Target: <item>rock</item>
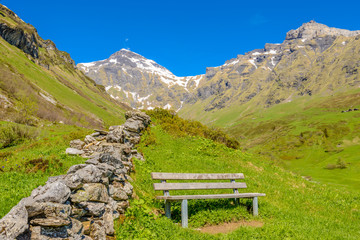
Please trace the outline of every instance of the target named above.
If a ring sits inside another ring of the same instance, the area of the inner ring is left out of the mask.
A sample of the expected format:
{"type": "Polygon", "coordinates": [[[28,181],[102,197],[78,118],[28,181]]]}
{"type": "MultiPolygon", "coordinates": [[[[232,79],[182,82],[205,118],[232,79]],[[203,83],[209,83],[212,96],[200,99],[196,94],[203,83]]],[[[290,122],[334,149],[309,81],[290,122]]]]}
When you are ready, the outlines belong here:
{"type": "Polygon", "coordinates": [[[95,132],[100,134],[101,135],[106,135],[109,133],[106,131],[102,130],[94,129],[95,132]]]}
{"type": "MultiPolygon", "coordinates": [[[[41,227],[41,236],[42,238],[40,238],[41,240],[44,239],[43,236],[49,237],[52,239],[50,240],[54,240],[57,238],[68,238],[69,236],[68,231],[67,233],[68,227],[69,226],[62,226],[60,227],[41,227]]],[[[46,237],[45,239],[47,239],[46,237]]]]}
{"type": "Polygon", "coordinates": [[[123,214],[125,211],[129,206],[129,201],[118,201],[117,203],[117,207],[116,209],[118,212],[123,214]]]}
{"type": "Polygon", "coordinates": [[[71,201],[77,203],[88,201],[100,202],[107,203],[109,200],[109,196],[106,188],[103,184],[99,183],[87,183],[83,185],[83,190],[79,190],[75,193],[71,195],[71,201]]]}
{"type": "Polygon", "coordinates": [[[8,214],[3,217],[0,221],[0,239],[14,239],[16,238],[23,233],[29,228],[28,223],[28,214],[26,209],[23,203],[21,201],[20,203],[12,208],[8,214]]]}
{"type": "Polygon", "coordinates": [[[103,220],[105,229],[105,233],[108,235],[113,235],[114,233],[114,225],[113,210],[111,206],[107,205],[105,209],[105,212],[103,216],[103,220]]]}
{"type": "Polygon", "coordinates": [[[128,196],[125,190],[124,189],[123,185],[119,182],[113,182],[113,184],[109,185],[109,193],[111,197],[115,200],[127,200],[128,198],[128,196]]]}
{"type": "Polygon", "coordinates": [[[149,116],[143,112],[139,111],[129,111],[125,113],[125,117],[127,120],[130,119],[138,120],[142,121],[145,127],[149,125],[151,121],[149,116]]]}
{"type": "Polygon", "coordinates": [[[31,226],[30,231],[31,229],[31,240],[46,240],[50,238],[43,236],[41,236],[41,227],[39,226],[31,226]]]}
{"type": "Polygon", "coordinates": [[[84,221],[86,222],[82,222],[84,233],[84,234],[89,235],[90,235],[91,227],[91,221],[84,221]]]}
{"type": "Polygon", "coordinates": [[[89,135],[87,135],[84,140],[85,143],[88,144],[95,142],[96,142],[96,140],[93,136],[89,135]]]}
{"type": "Polygon", "coordinates": [[[109,130],[110,130],[106,138],[106,141],[109,143],[124,143],[124,138],[123,131],[124,127],[122,126],[114,126],[109,128],[109,130]]]}
{"type": "MultiPolygon", "coordinates": [[[[72,189],[76,189],[81,187],[84,183],[93,183],[100,182],[103,176],[103,174],[100,169],[93,165],[89,164],[81,164],[76,166],[80,169],[71,174],[72,170],[71,172],[69,168],[70,175],[69,173],[65,178],[66,185],[72,189]]],[[[74,166],[75,171],[77,167],[74,166]]]]}
{"type": "Polygon", "coordinates": [[[125,185],[123,187],[124,190],[128,196],[131,196],[133,192],[133,187],[129,182],[125,182],[125,185]]]}
{"type": "Polygon", "coordinates": [[[84,232],[82,223],[78,220],[73,218],[71,218],[71,226],[67,231],[70,236],[79,235],[83,235],[83,231],[84,232]]]}
{"type": "Polygon", "coordinates": [[[83,168],[87,166],[87,164],[79,164],[71,166],[67,172],[67,174],[69,174],[74,173],[83,168]]]}
{"type": "Polygon", "coordinates": [[[106,234],[104,226],[104,222],[101,220],[96,220],[91,224],[90,229],[90,237],[94,240],[105,240],[106,238],[106,234]]]}
{"type": "Polygon", "coordinates": [[[104,154],[100,154],[99,158],[99,162],[104,163],[105,163],[114,167],[115,168],[124,168],[124,166],[121,160],[121,155],[114,153],[115,154],[106,153],[102,153],[104,154]]]}
{"type": "Polygon", "coordinates": [[[70,141],[70,147],[73,148],[80,150],[85,146],[85,142],[84,142],[79,139],[74,140],[70,141]]]}
{"type": "Polygon", "coordinates": [[[94,138],[99,136],[102,135],[98,132],[95,132],[90,135],[90,136],[94,137],[94,138]]]}
{"type": "Polygon", "coordinates": [[[59,218],[55,218],[51,217],[52,218],[37,218],[30,221],[30,223],[31,225],[47,227],[58,227],[70,225],[70,221],[68,220],[63,219],[59,218]]]}
{"type": "Polygon", "coordinates": [[[83,150],[79,150],[75,148],[67,148],[66,150],[66,154],[73,155],[81,155],[85,153],[83,150]]]}
{"type": "Polygon", "coordinates": [[[80,202],[79,205],[82,208],[87,212],[86,215],[95,216],[100,216],[104,213],[105,209],[105,203],[93,202],[80,202]]]}
{"type": "Polygon", "coordinates": [[[52,218],[50,217],[66,219],[70,216],[71,212],[71,206],[69,205],[57,203],[48,202],[44,202],[38,203],[40,202],[36,202],[33,204],[25,207],[28,213],[28,217],[31,218],[35,216],[43,215],[47,218],[52,218]]]}
{"type": "Polygon", "coordinates": [[[130,132],[139,133],[143,130],[145,129],[145,127],[144,123],[140,120],[136,120],[132,118],[129,118],[124,124],[124,130],[126,130],[130,132]]]}
{"type": "Polygon", "coordinates": [[[77,219],[81,219],[82,217],[86,215],[87,211],[74,205],[72,205],[72,212],[71,216],[77,219]]]}
{"type": "Polygon", "coordinates": [[[46,186],[41,186],[37,188],[32,191],[31,196],[36,202],[48,202],[61,203],[65,203],[70,196],[71,192],[69,188],[62,182],[61,181],[57,181],[49,184],[44,185],[46,186]]]}

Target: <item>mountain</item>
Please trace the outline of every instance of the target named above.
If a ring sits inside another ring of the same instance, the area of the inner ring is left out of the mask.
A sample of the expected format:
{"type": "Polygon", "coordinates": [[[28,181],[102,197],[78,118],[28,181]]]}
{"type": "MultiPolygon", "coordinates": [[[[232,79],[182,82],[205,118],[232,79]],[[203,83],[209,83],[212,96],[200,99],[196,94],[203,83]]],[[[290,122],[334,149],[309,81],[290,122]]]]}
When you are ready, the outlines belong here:
{"type": "Polygon", "coordinates": [[[167,69],[153,61],[126,49],[123,49],[115,53],[105,60],[88,63],[81,63],[76,66],[84,71],[86,75],[95,80],[97,83],[105,86],[108,93],[114,98],[126,102],[135,108],[144,109],[151,109],[155,107],[159,107],[176,109],[180,109],[188,94],[190,92],[197,88],[199,83],[203,77],[202,75],[191,77],[177,77],[167,69]]]}
{"type": "Polygon", "coordinates": [[[104,87],[96,83],[77,69],[74,62],[68,53],[58,50],[52,40],[43,40],[32,25],[26,23],[8,8],[0,4],[0,116],[0,120],[13,121],[34,125],[44,120],[74,124],[81,126],[98,127],[119,123],[119,119],[123,118],[122,113],[129,107],[111,98],[105,91],[104,87]]]}
{"type": "Polygon", "coordinates": [[[97,83],[105,86],[107,91],[115,98],[128,103],[133,107],[149,109],[156,107],[171,108],[180,112],[183,116],[196,118],[208,122],[213,120],[212,113],[233,106],[239,106],[250,102],[255,106],[267,107],[277,104],[289,102],[297,98],[317,94],[330,95],[335,92],[351,89],[360,85],[358,69],[360,64],[359,51],[359,31],[353,31],[331,28],[325,25],[311,21],[296,29],[288,32],[283,43],[279,44],[266,44],[264,48],[251,51],[226,61],[224,65],[217,67],[208,67],[204,75],[189,77],[177,77],[165,68],[152,61],[130,51],[124,49],[112,55],[109,59],[88,63],[78,64],[78,67],[84,71],[86,75],[94,79],[97,83]]]}

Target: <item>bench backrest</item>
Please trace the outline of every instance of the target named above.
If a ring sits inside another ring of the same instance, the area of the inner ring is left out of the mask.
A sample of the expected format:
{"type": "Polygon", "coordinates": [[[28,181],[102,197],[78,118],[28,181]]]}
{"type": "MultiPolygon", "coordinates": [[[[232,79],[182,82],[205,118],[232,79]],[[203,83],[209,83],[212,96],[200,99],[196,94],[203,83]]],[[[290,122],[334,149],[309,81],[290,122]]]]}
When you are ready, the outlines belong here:
{"type": "Polygon", "coordinates": [[[240,179],[244,179],[244,175],[241,173],[166,173],[154,172],[151,173],[152,179],[157,180],[161,180],[161,183],[154,183],[154,189],[157,190],[167,191],[172,190],[189,190],[212,189],[230,189],[247,188],[246,184],[243,182],[235,182],[235,180],[240,179]],[[167,183],[166,180],[230,180],[230,182],[187,182],[171,183],[167,183]]]}

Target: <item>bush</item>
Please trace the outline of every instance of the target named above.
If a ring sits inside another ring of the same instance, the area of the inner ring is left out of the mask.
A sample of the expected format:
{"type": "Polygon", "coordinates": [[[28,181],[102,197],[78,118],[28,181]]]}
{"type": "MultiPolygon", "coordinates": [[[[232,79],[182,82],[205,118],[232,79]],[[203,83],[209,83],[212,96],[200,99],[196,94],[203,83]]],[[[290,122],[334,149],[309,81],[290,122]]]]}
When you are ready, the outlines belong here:
{"type": "Polygon", "coordinates": [[[336,164],[329,164],[324,168],[329,170],[338,169],[336,168],[340,169],[344,169],[348,167],[347,166],[346,162],[345,162],[341,159],[340,158],[338,159],[336,164]]]}
{"type": "Polygon", "coordinates": [[[165,110],[160,108],[156,108],[152,110],[145,111],[155,122],[160,124],[164,130],[173,135],[178,136],[186,136],[186,135],[203,137],[225,145],[230,148],[237,149],[241,146],[236,139],[229,136],[225,133],[219,128],[213,127],[208,127],[197,121],[187,120],[183,119],[176,115],[176,112],[171,110],[165,110]]]}
{"type": "Polygon", "coordinates": [[[30,140],[34,139],[38,136],[38,132],[31,128],[26,126],[14,125],[5,125],[0,128],[0,148],[4,148],[8,147],[13,146],[28,139],[30,140]]]}

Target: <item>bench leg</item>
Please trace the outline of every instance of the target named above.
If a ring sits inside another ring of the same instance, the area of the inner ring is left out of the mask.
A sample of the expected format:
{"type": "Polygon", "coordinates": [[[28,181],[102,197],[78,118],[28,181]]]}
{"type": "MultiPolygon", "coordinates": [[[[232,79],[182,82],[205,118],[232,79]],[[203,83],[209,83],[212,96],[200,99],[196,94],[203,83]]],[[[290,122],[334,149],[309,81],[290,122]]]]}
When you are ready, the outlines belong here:
{"type": "Polygon", "coordinates": [[[253,214],[254,216],[258,216],[258,199],[259,198],[255,197],[253,199],[253,214]]]}
{"type": "Polygon", "coordinates": [[[167,200],[165,200],[165,216],[170,219],[171,219],[171,202],[167,200]]]}
{"type": "Polygon", "coordinates": [[[182,226],[183,228],[187,228],[188,226],[188,209],[187,200],[185,199],[186,200],[182,200],[181,207],[181,220],[182,226]]]}

